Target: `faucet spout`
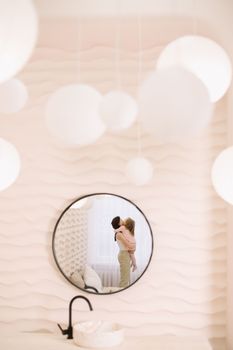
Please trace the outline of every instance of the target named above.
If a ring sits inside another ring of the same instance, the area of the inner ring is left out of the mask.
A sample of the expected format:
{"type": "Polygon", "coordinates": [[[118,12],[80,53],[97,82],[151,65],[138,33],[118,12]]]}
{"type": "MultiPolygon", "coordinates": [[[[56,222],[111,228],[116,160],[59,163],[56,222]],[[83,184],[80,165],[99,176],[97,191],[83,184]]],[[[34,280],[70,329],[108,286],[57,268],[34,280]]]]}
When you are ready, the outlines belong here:
{"type": "Polygon", "coordinates": [[[68,331],[68,335],[67,339],[73,339],[73,335],[72,318],[72,308],[73,302],[77,299],[84,299],[87,303],[89,306],[90,311],[93,311],[93,308],[91,303],[87,297],[80,295],[78,295],[71,299],[70,303],[69,304],[69,320],[68,331]],[[70,330],[72,331],[69,331],[70,330]]]}
{"type": "Polygon", "coordinates": [[[93,308],[91,303],[87,297],[80,295],[79,295],[72,298],[69,304],[69,321],[68,328],[64,330],[63,330],[59,324],[58,325],[62,332],[62,334],[67,334],[67,339],[73,339],[73,334],[72,317],[72,308],[73,302],[77,299],[84,299],[87,303],[89,307],[90,311],[93,311],[93,308]]]}

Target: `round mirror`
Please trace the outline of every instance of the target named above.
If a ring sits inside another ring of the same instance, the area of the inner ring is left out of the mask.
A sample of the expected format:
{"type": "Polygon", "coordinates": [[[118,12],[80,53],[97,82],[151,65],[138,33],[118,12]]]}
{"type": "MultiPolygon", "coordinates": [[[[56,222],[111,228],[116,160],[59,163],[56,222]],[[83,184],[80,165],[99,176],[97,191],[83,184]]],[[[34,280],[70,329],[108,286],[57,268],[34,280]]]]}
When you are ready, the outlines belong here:
{"type": "Polygon", "coordinates": [[[117,195],[106,193],[98,193],[84,196],[69,205],[63,212],[58,220],[54,230],[52,247],[55,260],[58,267],[61,272],[68,281],[77,287],[90,293],[103,294],[115,293],[127,288],[133,284],[144,274],[151,260],[153,249],[153,237],[151,228],[147,219],[143,213],[136,205],[126,198],[117,195]]]}

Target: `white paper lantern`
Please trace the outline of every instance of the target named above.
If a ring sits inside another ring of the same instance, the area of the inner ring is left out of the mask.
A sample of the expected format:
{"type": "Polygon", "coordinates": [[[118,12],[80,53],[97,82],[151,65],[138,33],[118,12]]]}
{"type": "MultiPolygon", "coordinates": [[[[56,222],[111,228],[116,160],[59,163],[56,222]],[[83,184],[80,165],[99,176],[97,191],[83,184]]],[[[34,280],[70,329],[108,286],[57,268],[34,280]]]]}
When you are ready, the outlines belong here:
{"type": "Polygon", "coordinates": [[[36,13],[33,5],[30,0],[22,0],[18,1],[12,0],[1,0],[0,3],[0,83],[8,80],[17,74],[23,67],[26,64],[30,57],[34,48],[37,39],[38,23],[36,13]]]}
{"type": "Polygon", "coordinates": [[[139,186],[143,185],[147,183],[152,179],[153,175],[153,166],[149,160],[143,157],[135,157],[130,160],[127,165],[126,170],[126,174],[129,180],[136,185],[139,186]]]}
{"type": "Polygon", "coordinates": [[[139,91],[139,114],[142,125],[146,131],[155,135],[158,140],[164,142],[175,142],[179,143],[184,141],[191,137],[196,136],[206,127],[211,118],[213,106],[211,102],[206,88],[198,78],[190,72],[178,67],[177,68],[171,67],[171,68],[160,70],[152,74],[142,85],[139,91]]]}
{"type": "Polygon", "coordinates": [[[69,146],[79,146],[91,144],[101,137],[105,130],[105,126],[99,115],[99,105],[103,96],[93,88],[87,85],[77,84],[71,84],[73,85],[68,85],[61,88],[51,95],[48,101],[46,111],[46,119],[48,128],[53,135],[69,146]]]}
{"type": "Polygon", "coordinates": [[[25,105],[27,101],[28,97],[28,93],[26,88],[25,86],[20,80],[16,79],[10,79],[10,80],[4,83],[0,84],[0,113],[4,113],[8,114],[17,112],[22,109],[25,105]]]}
{"type": "Polygon", "coordinates": [[[128,128],[132,125],[136,118],[138,111],[137,104],[133,97],[122,91],[111,91],[103,97],[103,99],[100,105],[100,114],[104,122],[109,130],[114,131],[119,131],[124,130],[128,128]]]}
{"type": "Polygon", "coordinates": [[[219,154],[214,163],[212,169],[212,182],[215,189],[218,194],[227,202],[233,205],[233,146],[226,149],[219,154]]]}
{"type": "Polygon", "coordinates": [[[18,152],[14,146],[10,143],[4,139],[0,138],[0,191],[1,191],[7,188],[15,181],[19,174],[20,168],[20,158],[18,152]]]}
{"type": "Polygon", "coordinates": [[[206,86],[209,92],[211,101],[214,102],[220,99],[226,92],[231,82],[232,72],[231,62],[228,56],[221,46],[220,46],[215,42],[205,37],[191,35],[193,36],[184,36],[177,39],[168,44],[161,53],[156,64],[158,69],[170,67],[176,65],[181,66],[190,71],[202,80],[202,81],[206,86]]]}

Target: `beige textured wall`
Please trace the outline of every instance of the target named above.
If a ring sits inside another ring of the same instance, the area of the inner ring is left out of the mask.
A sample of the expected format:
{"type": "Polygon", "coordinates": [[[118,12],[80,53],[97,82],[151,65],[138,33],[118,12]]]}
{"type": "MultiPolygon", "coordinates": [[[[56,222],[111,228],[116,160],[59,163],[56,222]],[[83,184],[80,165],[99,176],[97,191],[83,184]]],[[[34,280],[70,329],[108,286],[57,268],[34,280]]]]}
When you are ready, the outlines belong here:
{"type": "MultiPolygon", "coordinates": [[[[228,245],[227,256],[228,260],[227,269],[227,284],[228,288],[227,293],[227,301],[228,299],[227,308],[227,324],[228,322],[227,332],[228,336],[227,349],[232,350],[233,348],[233,336],[232,332],[233,316],[233,259],[232,249],[233,245],[233,206],[228,204],[228,221],[227,219],[228,225],[228,245]]],[[[233,111],[233,89],[231,86],[228,96],[228,141],[229,147],[233,145],[233,117],[232,119],[233,111]]]]}
{"type": "MultiPolygon", "coordinates": [[[[62,278],[54,263],[51,250],[51,241],[53,228],[62,210],[76,198],[91,192],[109,192],[123,195],[136,203],[150,220],[154,234],[155,250],[151,264],[147,272],[136,285],[125,291],[111,296],[90,296],[95,312],[90,315],[81,301],[74,319],[98,318],[114,319],[126,326],[129,334],[151,334],[204,335],[218,340],[216,348],[222,349],[226,331],[226,205],[216,195],[211,185],[210,174],[211,165],[216,156],[226,146],[226,104],[224,98],[216,107],[215,115],[210,126],[202,135],[185,146],[162,145],[146,134],[142,133],[142,151],[155,165],[155,173],[152,183],[142,187],[136,187],[128,182],[124,173],[126,162],[137,153],[137,126],[119,135],[107,134],[94,145],[78,149],[65,149],[51,138],[45,126],[44,117],[45,104],[49,95],[58,87],[71,82],[80,81],[92,84],[103,93],[116,86],[115,57],[115,25],[114,21],[100,20],[96,23],[90,20],[81,25],[81,77],[77,76],[76,48],[80,45],[75,39],[79,25],[71,21],[42,22],[40,38],[34,56],[20,76],[29,88],[30,101],[23,111],[13,116],[0,115],[1,136],[12,142],[19,150],[22,160],[22,171],[16,183],[0,195],[0,324],[2,331],[16,328],[22,330],[55,330],[57,322],[66,323],[68,315],[67,308],[70,298],[80,292],[62,278]]],[[[142,78],[153,69],[158,53],[168,40],[190,29],[190,23],[165,19],[160,22],[152,19],[143,23],[142,78]]],[[[138,59],[137,22],[124,20],[121,24],[120,76],[123,89],[136,96],[138,80],[138,59]]]]}

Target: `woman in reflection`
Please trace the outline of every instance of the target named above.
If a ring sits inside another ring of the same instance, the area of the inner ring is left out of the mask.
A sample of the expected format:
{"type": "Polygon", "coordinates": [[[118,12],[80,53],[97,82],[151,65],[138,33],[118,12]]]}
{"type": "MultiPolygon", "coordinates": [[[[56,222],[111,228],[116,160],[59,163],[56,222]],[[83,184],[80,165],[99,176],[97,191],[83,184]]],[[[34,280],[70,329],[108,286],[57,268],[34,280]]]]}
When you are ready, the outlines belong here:
{"type": "Polygon", "coordinates": [[[128,286],[130,282],[130,268],[132,265],[132,272],[137,268],[134,253],[136,249],[136,243],[134,235],[135,223],[131,218],[128,218],[124,221],[118,216],[112,220],[112,225],[115,231],[115,240],[117,241],[119,248],[118,260],[120,265],[120,282],[119,287],[124,288],[128,286]]]}

